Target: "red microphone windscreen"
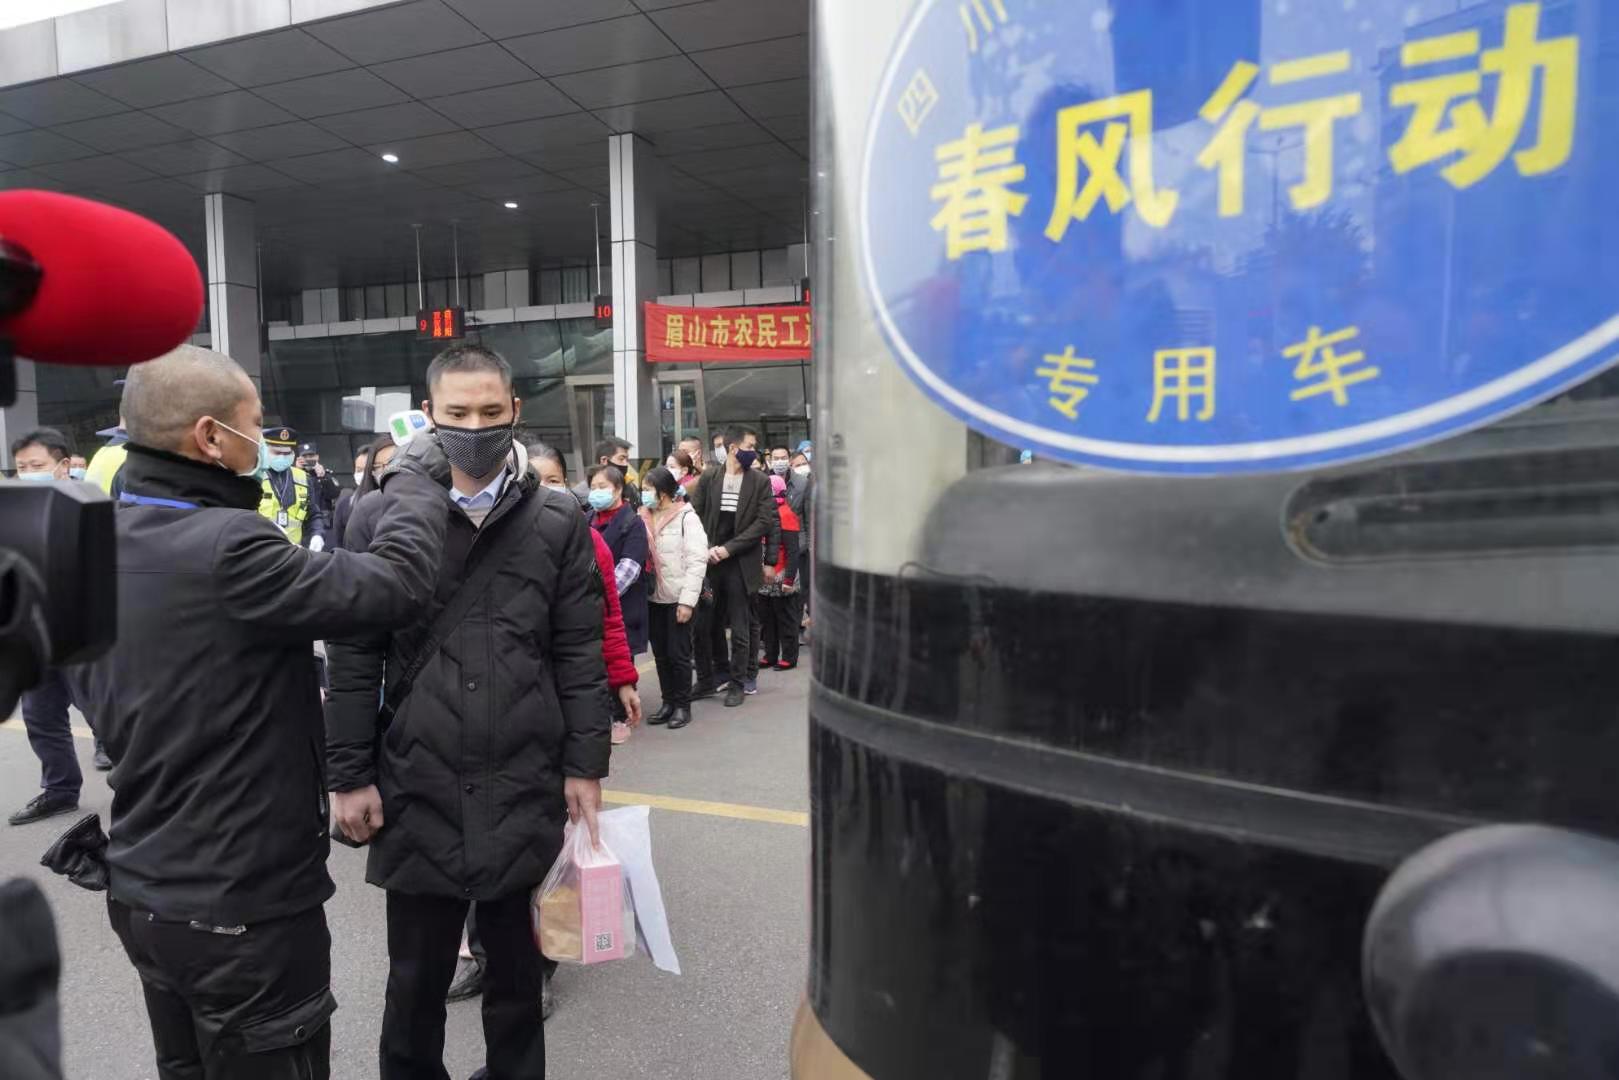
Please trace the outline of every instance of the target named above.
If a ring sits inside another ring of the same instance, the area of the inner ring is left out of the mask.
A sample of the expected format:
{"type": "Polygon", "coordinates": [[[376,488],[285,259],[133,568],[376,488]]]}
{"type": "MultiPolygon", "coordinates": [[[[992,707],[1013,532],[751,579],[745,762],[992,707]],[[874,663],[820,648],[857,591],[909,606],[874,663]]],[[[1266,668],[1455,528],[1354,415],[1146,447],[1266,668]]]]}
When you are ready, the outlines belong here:
{"type": "Polygon", "coordinates": [[[25,249],[43,271],[36,296],[22,311],[0,321],[0,334],[9,337],[18,356],[58,364],[93,365],[127,365],[159,357],[187,341],[196,330],[203,307],[203,284],[194,258],[172,233],[144,217],[103,203],[47,191],[21,190],[0,193],[0,237],[25,249]]]}

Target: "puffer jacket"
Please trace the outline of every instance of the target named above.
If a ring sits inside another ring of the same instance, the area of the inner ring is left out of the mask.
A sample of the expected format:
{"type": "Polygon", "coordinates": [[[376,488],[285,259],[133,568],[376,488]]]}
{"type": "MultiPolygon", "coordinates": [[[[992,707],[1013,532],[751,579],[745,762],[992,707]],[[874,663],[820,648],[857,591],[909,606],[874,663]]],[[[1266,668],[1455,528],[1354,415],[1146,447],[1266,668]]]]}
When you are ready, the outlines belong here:
{"type": "Polygon", "coordinates": [[[679,502],[677,512],[664,521],[656,511],[653,515],[654,525],[662,521],[661,528],[657,528],[654,548],[655,587],[650,600],[660,604],[679,604],[695,608],[699,600],[707,568],[708,539],[698,515],[689,505],[679,502]]]}
{"type": "MultiPolygon", "coordinates": [[[[480,530],[452,503],[435,594],[409,625],[389,634],[328,640],[331,689],[327,706],[327,773],[333,791],[351,791],[375,782],[384,802],[384,826],[370,844],[366,880],[394,892],[478,900],[504,898],[541,882],[558,852],[565,818],[564,777],[605,778],[610,754],[610,709],[602,649],[604,588],[588,526],[570,495],[546,490],[525,469],[506,485],[480,530]],[[506,529],[522,532],[486,592],[426,662],[390,724],[379,730],[378,707],[385,670],[396,679],[421,646],[434,619],[506,529]]],[[[369,497],[357,502],[344,540],[352,549],[366,549],[383,500],[369,497]]]]}

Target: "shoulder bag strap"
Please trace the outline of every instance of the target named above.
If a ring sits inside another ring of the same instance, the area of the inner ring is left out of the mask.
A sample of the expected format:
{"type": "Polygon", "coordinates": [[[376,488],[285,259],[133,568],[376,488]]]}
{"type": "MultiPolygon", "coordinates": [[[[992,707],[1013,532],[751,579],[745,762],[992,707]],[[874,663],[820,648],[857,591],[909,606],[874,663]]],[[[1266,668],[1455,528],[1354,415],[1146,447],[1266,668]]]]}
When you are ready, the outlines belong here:
{"type": "Polygon", "coordinates": [[[414,681],[426,663],[438,650],[444,639],[488,590],[495,576],[517,550],[527,531],[513,522],[508,522],[470,576],[462,582],[455,595],[436,616],[418,651],[405,666],[403,674],[386,696],[382,709],[384,721],[390,720],[412,690],[414,681]]]}

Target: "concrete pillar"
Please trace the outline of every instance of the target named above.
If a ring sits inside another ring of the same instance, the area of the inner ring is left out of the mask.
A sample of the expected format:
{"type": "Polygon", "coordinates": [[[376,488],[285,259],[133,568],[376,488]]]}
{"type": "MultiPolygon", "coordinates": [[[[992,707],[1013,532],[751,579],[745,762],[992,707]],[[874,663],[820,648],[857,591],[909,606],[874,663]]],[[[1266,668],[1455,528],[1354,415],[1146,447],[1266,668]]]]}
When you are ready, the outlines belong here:
{"type": "Polygon", "coordinates": [[[223,192],[204,195],[207,236],[207,280],[212,347],[236,360],[257,383],[261,378],[261,356],[255,215],[252,202],[223,192]]]}
{"type": "Polygon", "coordinates": [[[19,358],[16,362],[17,395],[13,405],[0,410],[0,467],[8,470],[14,467],[9,446],[14,440],[39,427],[38,400],[34,363],[19,358]]]}
{"type": "Polygon", "coordinates": [[[657,298],[656,160],[649,142],[632,134],[609,136],[612,293],[615,312],[613,330],[614,432],[632,443],[635,458],[662,458],[658,405],[645,355],[642,303],[657,298]]]}

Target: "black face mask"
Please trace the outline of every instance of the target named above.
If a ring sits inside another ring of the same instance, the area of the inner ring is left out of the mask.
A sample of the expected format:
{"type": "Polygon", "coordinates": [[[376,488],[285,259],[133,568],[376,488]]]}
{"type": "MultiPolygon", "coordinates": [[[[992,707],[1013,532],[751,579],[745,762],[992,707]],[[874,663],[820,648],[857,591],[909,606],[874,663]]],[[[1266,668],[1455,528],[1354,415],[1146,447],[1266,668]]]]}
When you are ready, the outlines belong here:
{"type": "Polygon", "coordinates": [[[743,450],[739,449],[734,452],[735,459],[743,471],[751,469],[757,456],[757,452],[753,450],[743,450]]]}
{"type": "Polygon", "coordinates": [[[471,477],[480,478],[494,473],[511,451],[514,439],[514,426],[507,426],[476,429],[449,427],[440,423],[435,426],[443,452],[452,466],[471,477]]]}

